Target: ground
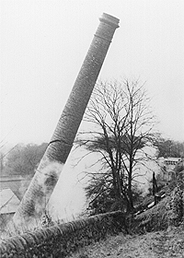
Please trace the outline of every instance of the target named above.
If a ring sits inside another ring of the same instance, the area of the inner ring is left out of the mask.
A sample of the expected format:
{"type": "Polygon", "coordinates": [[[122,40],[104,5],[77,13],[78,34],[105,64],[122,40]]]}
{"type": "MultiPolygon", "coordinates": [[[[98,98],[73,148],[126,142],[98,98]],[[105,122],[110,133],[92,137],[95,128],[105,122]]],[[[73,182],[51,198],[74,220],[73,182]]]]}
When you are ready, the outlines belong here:
{"type": "Polygon", "coordinates": [[[173,258],[171,257],[180,258],[184,258],[184,226],[179,226],[181,227],[171,229],[166,231],[162,231],[147,233],[140,235],[130,235],[124,236],[122,233],[116,236],[108,236],[106,240],[95,243],[78,251],[78,252],[69,257],[71,258],[101,258],[106,257],[113,258],[117,257],[122,258],[167,258],[173,258]]]}

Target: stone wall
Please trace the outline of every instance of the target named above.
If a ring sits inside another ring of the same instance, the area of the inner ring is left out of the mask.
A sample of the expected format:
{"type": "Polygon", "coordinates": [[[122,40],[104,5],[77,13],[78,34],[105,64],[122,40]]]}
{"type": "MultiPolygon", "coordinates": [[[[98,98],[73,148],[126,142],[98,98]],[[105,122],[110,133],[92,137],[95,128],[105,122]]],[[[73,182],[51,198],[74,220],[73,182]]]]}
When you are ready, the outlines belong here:
{"type": "Polygon", "coordinates": [[[125,218],[122,212],[119,211],[115,212],[98,215],[84,219],[71,222],[63,224],[59,224],[52,227],[45,228],[39,229],[33,232],[28,232],[22,235],[10,238],[2,241],[0,245],[0,258],[13,257],[21,258],[28,257],[45,257],[49,258],[60,257],[65,257],[71,253],[75,251],[81,247],[104,238],[108,234],[115,234],[121,231],[126,233],[125,218]]]}

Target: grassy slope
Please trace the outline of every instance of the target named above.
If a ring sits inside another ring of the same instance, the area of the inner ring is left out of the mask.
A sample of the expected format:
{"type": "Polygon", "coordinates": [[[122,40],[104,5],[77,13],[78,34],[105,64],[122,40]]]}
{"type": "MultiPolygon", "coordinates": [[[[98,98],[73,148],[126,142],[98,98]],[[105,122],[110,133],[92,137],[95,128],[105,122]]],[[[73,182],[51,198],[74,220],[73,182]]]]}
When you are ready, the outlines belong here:
{"type": "Polygon", "coordinates": [[[136,217],[134,222],[133,225],[132,225],[136,232],[138,228],[138,232],[143,231],[151,231],[162,230],[167,229],[169,220],[169,215],[170,215],[168,207],[168,205],[170,198],[168,197],[166,197],[155,206],[152,208],[148,210],[137,216],[136,217]]]}
{"type": "Polygon", "coordinates": [[[132,258],[136,257],[143,258],[162,258],[171,257],[184,258],[184,223],[178,227],[168,227],[170,215],[170,212],[168,208],[170,197],[168,196],[155,206],[139,215],[135,219],[131,225],[130,234],[125,236],[122,233],[116,236],[108,236],[105,241],[102,241],[89,246],[82,249],[70,257],[83,258],[93,258],[108,257],[113,258],[117,257],[128,258],[132,258]]]}
{"type": "Polygon", "coordinates": [[[184,226],[180,226],[180,227],[172,229],[168,231],[160,231],[148,233],[140,235],[130,235],[124,236],[122,233],[116,236],[110,236],[105,240],[94,244],[84,248],[79,251],[79,252],[72,255],[71,258],[99,258],[106,257],[113,258],[117,257],[126,258],[132,258],[136,257],[141,258],[168,258],[166,257],[184,258],[184,226]]]}

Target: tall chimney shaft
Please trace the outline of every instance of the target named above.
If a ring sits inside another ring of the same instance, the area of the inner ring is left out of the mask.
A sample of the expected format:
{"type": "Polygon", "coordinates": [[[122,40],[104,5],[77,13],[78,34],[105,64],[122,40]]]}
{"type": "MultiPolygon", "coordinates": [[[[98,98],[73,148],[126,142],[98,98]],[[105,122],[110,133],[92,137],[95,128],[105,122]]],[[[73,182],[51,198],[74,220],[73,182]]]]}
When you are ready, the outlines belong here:
{"type": "Polygon", "coordinates": [[[26,224],[32,224],[33,220],[38,220],[44,212],[46,205],[57,182],[60,174],[72,147],[76,134],[83,117],[84,113],[92,92],[106,55],[115,31],[119,23],[119,19],[104,13],[100,19],[100,23],[95,34],[91,44],[81,68],[67,102],[65,106],[50,142],[27,191],[24,196],[18,209],[13,219],[15,224],[17,225],[21,223],[26,224]]]}

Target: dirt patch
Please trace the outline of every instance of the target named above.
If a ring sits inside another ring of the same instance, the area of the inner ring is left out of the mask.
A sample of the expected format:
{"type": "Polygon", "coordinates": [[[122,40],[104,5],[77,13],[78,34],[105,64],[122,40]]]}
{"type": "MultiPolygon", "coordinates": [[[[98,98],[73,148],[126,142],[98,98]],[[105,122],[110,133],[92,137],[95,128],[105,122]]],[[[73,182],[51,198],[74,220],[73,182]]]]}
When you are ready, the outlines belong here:
{"type": "Polygon", "coordinates": [[[142,235],[126,235],[120,234],[116,236],[108,236],[106,240],[95,243],[89,246],[82,249],[78,252],[69,257],[72,258],[99,258],[106,257],[113,258],[117,257],[122,258],[136,258],[134,257],[143,258],[169,258],[173,257],[178,258],[184,258],[184,226],[166,231],[161,231],[149,233],[142,235]]]}

